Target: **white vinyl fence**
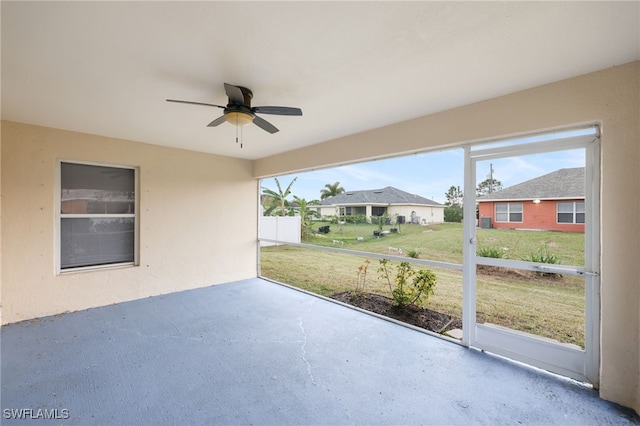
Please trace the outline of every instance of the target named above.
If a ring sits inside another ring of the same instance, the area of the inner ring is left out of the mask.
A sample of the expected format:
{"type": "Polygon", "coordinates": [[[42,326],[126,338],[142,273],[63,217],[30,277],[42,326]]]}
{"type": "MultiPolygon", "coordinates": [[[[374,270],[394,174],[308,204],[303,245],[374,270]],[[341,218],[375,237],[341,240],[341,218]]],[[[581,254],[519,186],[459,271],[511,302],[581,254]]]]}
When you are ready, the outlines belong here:
{"type": "MultiPolygon", "coordinates": [[[[259,238],[295,243],[299,244],[301,241],[301,216],[262,216],[260,220],[259,238]]],[[[275,245],[275,243],[261,241],[260,245],[262,247],[275,245]]]]}

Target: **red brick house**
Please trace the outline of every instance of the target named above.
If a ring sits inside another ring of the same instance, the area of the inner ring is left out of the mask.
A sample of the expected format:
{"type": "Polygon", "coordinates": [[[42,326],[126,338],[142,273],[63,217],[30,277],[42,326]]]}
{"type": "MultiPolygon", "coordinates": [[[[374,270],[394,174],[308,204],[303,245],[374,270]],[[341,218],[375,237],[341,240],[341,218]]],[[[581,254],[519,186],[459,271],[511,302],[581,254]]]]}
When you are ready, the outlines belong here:
{"type": "Polygon", "coordinates": [[[479,226],[484,228],[548,230],[570,232],[584,232],[585,215],[584,192],[584,167],[562,169],[478,198],[479,226]]]}

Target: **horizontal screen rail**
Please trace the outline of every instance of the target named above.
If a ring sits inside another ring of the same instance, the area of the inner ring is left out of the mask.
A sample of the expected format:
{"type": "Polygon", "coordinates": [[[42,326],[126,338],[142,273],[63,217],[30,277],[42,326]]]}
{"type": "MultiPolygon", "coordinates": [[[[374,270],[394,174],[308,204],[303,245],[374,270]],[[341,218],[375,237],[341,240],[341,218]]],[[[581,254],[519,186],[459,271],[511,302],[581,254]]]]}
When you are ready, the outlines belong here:
{"type": "Polygon", "coordinates": [[[584,267],[564,265],[553,265],[544,263],[503,259],[483,257],[476,257],[476,264],[481,265],[517,269],[548,273],[555,273],[567,275],[580,276],[588,275],[597,276],[597,272],[586,271],[584,267]]]}

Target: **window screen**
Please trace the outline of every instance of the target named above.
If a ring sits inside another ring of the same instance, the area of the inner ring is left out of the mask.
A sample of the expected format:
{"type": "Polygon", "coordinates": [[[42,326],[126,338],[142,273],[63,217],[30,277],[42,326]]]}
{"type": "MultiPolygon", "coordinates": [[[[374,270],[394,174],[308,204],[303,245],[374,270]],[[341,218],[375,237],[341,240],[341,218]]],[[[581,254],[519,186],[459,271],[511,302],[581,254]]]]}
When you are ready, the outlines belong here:
{"type": "Polygon", "coordinates": [[[61,175],[60,198],[60,270],[126,263],[133,263],[135,259],[135,230],[136,222],[135,213],[136,209],[135,200],[135,170],[130,168],[111,167],[62,162],[60,171],[61,175]]]}

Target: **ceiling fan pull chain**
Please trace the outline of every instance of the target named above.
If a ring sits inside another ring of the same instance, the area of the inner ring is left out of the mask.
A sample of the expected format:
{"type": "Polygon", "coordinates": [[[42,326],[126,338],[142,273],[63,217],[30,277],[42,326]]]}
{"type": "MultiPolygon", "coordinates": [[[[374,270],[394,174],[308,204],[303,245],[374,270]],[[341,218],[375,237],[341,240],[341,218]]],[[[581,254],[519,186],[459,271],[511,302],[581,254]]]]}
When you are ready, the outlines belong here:
{"type": "Polygon", "coordinates": [[[238,143],[238,117],[236,114],[236,143],[238,143]]]}

